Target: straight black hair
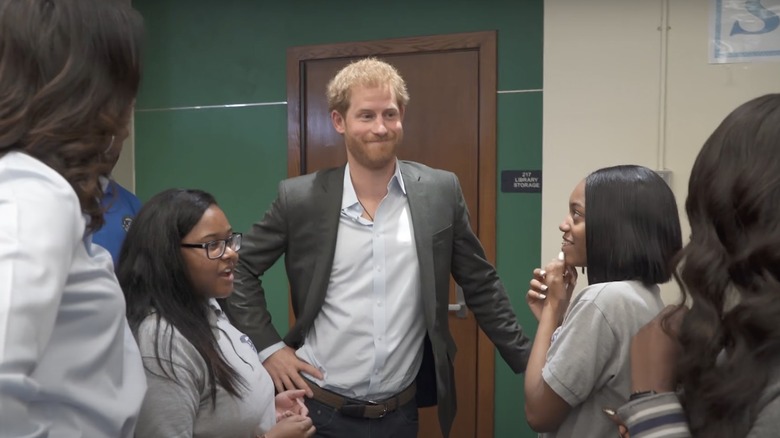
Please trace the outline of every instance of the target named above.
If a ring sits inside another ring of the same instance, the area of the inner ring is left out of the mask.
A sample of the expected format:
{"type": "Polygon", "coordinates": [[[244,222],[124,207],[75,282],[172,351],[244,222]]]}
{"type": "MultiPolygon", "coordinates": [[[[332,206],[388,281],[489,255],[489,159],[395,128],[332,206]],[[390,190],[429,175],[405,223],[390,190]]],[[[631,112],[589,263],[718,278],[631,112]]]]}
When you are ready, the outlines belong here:
{"type": "Polygon", "coordinates": [[[588,277],[590,284],[614,281],[636,280],[648,285],[667,282],[671,278],[673,258],[682,246],[681,228],[674,194],[663,179],[655,172],[643,166],[621,165],[599,169],[587,176],[585,182],[586,228],[586,242],[588,277]]]}

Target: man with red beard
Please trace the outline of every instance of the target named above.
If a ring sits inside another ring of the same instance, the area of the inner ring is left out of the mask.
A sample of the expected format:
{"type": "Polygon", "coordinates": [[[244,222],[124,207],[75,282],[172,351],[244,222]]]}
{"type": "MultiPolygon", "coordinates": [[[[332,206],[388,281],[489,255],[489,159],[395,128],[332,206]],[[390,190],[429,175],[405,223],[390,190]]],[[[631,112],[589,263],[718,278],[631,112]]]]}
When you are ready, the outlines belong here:
{"type": "Polygon", "coordinates": [[[302,387],[310,398],[306,402],[319,437],[417,437],[418,422],[417,407],[439,404],[439,419],[444,437],[448,436],[455,413],[455,393],[452,361],[456,352],[447,321],[450,273],[462,288],[466,302],[482,328],[514,371],[524,372],[531,344],[519,326],[506,293],[469,224],[467,208],[455,174],[396,158],[396,151],[403,138],[402,122],[409,97],[404,80],[391,65],[369,57],[346,66],[329,83],[327,93],[332,125],[344,138],[347,154],[346,165],[282,181],[278,196],[264,217],[245,235],[228,310],[235,324],[251,338],[278,391],[302,387]],[[283,340],[272,326],[259,277],[284,253],[296,323],[283,340]]]}

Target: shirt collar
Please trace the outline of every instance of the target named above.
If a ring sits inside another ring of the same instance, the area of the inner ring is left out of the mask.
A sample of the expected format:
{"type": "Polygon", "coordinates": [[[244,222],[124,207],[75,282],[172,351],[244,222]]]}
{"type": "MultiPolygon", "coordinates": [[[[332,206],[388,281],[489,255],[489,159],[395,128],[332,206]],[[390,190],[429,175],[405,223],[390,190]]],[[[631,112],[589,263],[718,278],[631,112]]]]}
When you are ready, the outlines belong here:
{"type": "Polygon", "coordinates": [[[223,317],[224,313],[221,308],[221,307],[218,302],[215,298],[209,298],[208,303],[208,305],[213,313],[216,317],[218,319],[223,317]]]}
{"type": "MultiPolygon", "coordinates": [[[[342,203],[341,207],[343,211],[359,203],[350,175],[349,164],[347,163],[344,171],[343,190],[342,203]]],[[[396,158],[395,163],[395,168],[394,173],[387,185],[388,193],[395,184],[405,196],[406,192],[405,186],[400,169],[400,163],[396,158]]]]}
{"type": "Polygon", "coordinates": [[[100,177],[99,175],[99,182],[103,193],[107,193],[110,182],[110,179],[106,176],[101,175],[100,177]]]}

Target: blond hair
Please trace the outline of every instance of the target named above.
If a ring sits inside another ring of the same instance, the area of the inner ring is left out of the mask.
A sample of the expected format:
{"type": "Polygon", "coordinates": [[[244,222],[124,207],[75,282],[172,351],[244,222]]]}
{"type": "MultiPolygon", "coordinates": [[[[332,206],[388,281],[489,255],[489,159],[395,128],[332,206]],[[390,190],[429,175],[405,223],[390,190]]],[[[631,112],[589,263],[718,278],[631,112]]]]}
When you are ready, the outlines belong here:
{"type": "Polygon", "coordinates": [[[377,87],[389,87],[394,93],[396,102],[401,109],[405,108],[410,100],[405,81],[393,66],[375,58],[371,57],[352,62],[340,70],[327,86],[327,96],[329,113],[336,109],[342,115],[346,114],[350,104],[351,94],[353,87],[359,86],[372,88],[377,87]]]}

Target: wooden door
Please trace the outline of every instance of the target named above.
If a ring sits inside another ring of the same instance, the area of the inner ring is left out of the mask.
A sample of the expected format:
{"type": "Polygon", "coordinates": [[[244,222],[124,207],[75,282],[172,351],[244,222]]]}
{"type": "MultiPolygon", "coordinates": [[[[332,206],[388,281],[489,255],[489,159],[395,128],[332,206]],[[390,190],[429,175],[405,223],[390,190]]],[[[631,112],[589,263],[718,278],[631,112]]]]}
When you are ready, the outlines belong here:
{"type": "MultiPolygon", "coordinates": [[[[494,32],[472,33],[320,46],[295,47],[288,50],[288,173],[290,177],[342,164],[347,161],[343,138],[332,128],[325,92],[328,81],[344,66],[353,60],[367,56],[376,56],[394,65],[406,80],[411,99],[404,116],[404,142],[398,150],[398,158],[415,161],[454,172],[459,178],[471,216],[471,225],[479,236],[491,261],[495,259],[495,189],[496,183],[495,138],[496,77],[494,32]]],[[[455,438],[489,437],[493,435],[494,354],[492,345],[478,327],[472,314],[458,315],[452,312],[449,318],[450,329],[458,347],[455,363],[458,411],[451,436],[455,438]]],[[[420,437],[441,437],[435,408],[421,409],[420,437]]],[[[452,304],[457,303],[454,281],[450,293],[452,304]]]]}

